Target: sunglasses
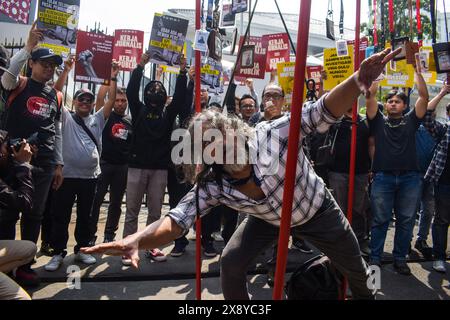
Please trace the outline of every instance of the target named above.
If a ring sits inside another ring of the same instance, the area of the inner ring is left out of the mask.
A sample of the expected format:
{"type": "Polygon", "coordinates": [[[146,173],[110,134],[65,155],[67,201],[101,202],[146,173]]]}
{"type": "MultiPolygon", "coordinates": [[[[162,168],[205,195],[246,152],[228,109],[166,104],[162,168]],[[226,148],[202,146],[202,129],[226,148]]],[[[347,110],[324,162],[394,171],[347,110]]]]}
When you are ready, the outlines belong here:
{"type": "Polygon", "coordinates": [[[52,61],[38,60],[38,63],[44,68],[49,68],[53,69],[57,67],[58,65],[58,64],[52,61]]]}

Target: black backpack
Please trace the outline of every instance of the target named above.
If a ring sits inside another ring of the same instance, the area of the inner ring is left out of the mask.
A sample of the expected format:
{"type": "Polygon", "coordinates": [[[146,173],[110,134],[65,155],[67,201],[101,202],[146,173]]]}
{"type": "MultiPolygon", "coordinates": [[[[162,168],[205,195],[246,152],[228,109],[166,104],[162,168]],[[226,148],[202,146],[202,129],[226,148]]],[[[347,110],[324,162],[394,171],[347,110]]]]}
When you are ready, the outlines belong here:
{"type": "Polygon", "coordinates": [[[329,258],[323,255],[319,255],[307,261],[295,270],[291,276],[285,287],[285,290],[288,300],[338,300],[340,296],[340,282],[335,270],[331,265],[329,258]]]}

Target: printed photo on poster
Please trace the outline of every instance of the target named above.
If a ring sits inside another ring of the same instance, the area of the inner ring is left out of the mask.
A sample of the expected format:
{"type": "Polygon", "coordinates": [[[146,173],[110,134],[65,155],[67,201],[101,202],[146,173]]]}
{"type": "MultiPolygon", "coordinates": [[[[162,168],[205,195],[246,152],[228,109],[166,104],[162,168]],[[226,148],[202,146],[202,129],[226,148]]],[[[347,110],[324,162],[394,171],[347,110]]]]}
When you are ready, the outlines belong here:
{"type": "Polygon", "coordinates": [[[201,82],[202,86],[206,87],[209,93],[220,94],[224,92],[223,83],[223,70],[221,62],[214,59],[210,57],[202,57],[201,74],[201,82]]]}
{"type": "Polygon", "coordinates": [[[394,51],[398,48],[402,48],[401,52],[395,56],[393,60],[396,61],[406,59],[406,44],[409,40],[409,38],[407,37],[403,37],[399,38],[393,39],[392,44],[392,51],[394,51]]]}
{"type": "MultiPolygon", "coordinates": [[[[254,36],[250,36],[246,42],[246,46],[250,45],[255,47],[254,51],[253,64],[253,68],[248,68],[242,67],[240,61],[237,63],[235,76],[239,77],[259,79],[265,79],[266,63],[266,55],[267,51],[262,42],[262,37],[254,36]]],[[[245,37],[241,36],[240,41],[240,47],[243,47],[243,41],[245,37]]]]}
{"type": "Polygon", "coordinates": [[[221,21],[220,25],[222,28],[229,27],[234,27],[235,25],[235,20],[236,16],[235,15],[232,11],[232,3],[230,2],[226,3],[224,2],[222,6],[221,21]]]}
{"type": "Polygon", "coordinates": [[[245,45],[247,46],[243,46],[242,49],[241,66],[244,68],[253,68],[254,64],[255,46],[253,45],[245,45]]]}
{"type": "Polygon", "coordinates": [[[90,33],[82,31],[79,31],[77,45],[75,71],[75,81],[95,83],[109,85],[110,80],[111,64],[113,56],[113,47],[114,37],[95,33],[90,33]]]}
{"type": "Polygon", "coordinates": [[[42,44],[42,46],[52,49],[57,54],[59,54],[65,57],[69,55],[70,51],[76,47],[78,22],[79,20],[80,0],[39,0],[37,28],[43,29],[44,37],[42,44]]]}
{"type": "Polygon", "coordinates": [[[157,12],[154,17],[150,40],[150,43],[148,53],[150,57],[150,62],[160,65],[175,66],[180,66],[180,60],[185,42],[189,22],[188,20],[172,16],[159,14],[157,12]]]}
{"type": "Polygon", "coordinates": [[[450,43],[446,42],[444,43],[436,43],[432,45],[436,64],[436,69],[438,73],[446,73],[450,72],[450,43]]]}
{"type": "Polygon", "coordinates": [[[232,0],[232,12],[233,14],[245,12],[248,10],[248,0],[232,0]]]}
{"type": "Polygon", "coordinates": [[[121,29],[119,30],[115,30],[114,43],[113,55],[113,59],[118,62],[121,70],[126,71],[131,71],[135,69],[143,53],[144,35],[144,31],[121,29]]]}

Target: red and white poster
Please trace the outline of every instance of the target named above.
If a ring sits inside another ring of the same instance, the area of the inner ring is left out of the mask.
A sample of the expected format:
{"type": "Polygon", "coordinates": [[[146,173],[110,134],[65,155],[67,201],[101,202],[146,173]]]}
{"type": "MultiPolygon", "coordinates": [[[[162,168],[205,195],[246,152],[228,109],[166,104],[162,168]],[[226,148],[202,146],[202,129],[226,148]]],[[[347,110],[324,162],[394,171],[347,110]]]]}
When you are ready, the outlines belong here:
{"type": "Polygon", "coordinates": [[[267,49],[266,72],[271,72],[277,69],[277,64],[280,63],[290,62],[290,53],[289,38],[287,33],[280,33],[276,34],[263,35],[262,39],[263,47],[267,49]]]}
{"type": "Polygon", "coordinates": [[[320,85],[321,73],[323,69],[323,67],[321,66],[307,66],[306,69],[307,75],[307,79],[312,79],[315,81],[316,85],[316,90],[318,90],[320,89],[320,85]]]}
{"type": "MultiPolygon", "coordinates": [[[[365,59],[366,55],[366,50],[368,46],[368,38],[366,37],[362,37],[360,40],[360,56],[359,54],[360,61],[359,61],[360,63],[365,59]]],[[[347,43],[347,45],[354,45],[355,41],[353,40],[348,40],[347,43]]]]}
{"type": "Polygon", "coordinates": [[[0,13],[4,14],[18,23],[27,24],[28,22],[30,10],[31,0],[0,0],[0,13]]]}
{"type": "Polygon", "coordinates": [[[122,29],[120,30],[115,30],[114,44],[113,57],[114,60],[118,61],[120,68],[124,71],[131,71],[135,69],[143,53],[144,31],[122,29]]]}
{"type": "MultiPolygon", "coordinates": [[[[247,40],[246,45],[255,45],[254,66],[253,68],[241,68],[240,60],[236,67],[236,71],[235,76],[245,78],[250,78],[263,79],[265,78],[266,64],[266,54],[267,50],[263,45],[262,37],[254,36],[250,36],[247,40]]],[[[242,47],[244,38],[245,37],[241,36],[240,41],[240,47],[242,47]]]]}
{"type": "Polygon", "coordinates": [[[113,54],[113,45],[114,37],[106,35],[79,31],[77,37],[76,63],[75,72],[75,81],[84,82],[88,82],[109,85],[111,72],[111,65],[113,54]]]}

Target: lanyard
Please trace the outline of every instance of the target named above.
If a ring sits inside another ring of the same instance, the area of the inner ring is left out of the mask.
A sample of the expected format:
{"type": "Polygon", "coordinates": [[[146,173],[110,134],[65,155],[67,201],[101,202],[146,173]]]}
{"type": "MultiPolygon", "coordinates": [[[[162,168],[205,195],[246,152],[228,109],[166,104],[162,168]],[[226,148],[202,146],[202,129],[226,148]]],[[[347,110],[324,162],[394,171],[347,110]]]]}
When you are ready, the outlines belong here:
{"type": "Polygon", "coordinates": [[[341,0],[340,17],[339,27],[340,33],[341,38],[343,38],[344,30],[344,11],[343,0],[341,0]]]}
{"type": "Polygon", "coordinates": [[[436,7],[435,0],[430,0],[430,13],[431,17],[432,33],[432,43],[435,44],[436,42],[436,15],[435,17],[436,11],[435,13],[436,7]]]}

